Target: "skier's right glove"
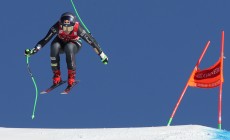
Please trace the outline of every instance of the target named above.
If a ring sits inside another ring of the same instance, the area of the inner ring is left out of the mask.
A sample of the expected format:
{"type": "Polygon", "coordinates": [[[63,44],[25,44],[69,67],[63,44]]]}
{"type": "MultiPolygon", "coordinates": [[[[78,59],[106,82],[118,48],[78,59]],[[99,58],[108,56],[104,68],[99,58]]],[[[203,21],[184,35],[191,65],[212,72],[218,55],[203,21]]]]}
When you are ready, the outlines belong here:
{"type": "Polygon", "coordinates": [[[30,56],[36,53],[41,49],[41,45],[39,43],[37,46],[32,49],[26,49],[25,51],[25,55],[29,57],[30,56]]]}

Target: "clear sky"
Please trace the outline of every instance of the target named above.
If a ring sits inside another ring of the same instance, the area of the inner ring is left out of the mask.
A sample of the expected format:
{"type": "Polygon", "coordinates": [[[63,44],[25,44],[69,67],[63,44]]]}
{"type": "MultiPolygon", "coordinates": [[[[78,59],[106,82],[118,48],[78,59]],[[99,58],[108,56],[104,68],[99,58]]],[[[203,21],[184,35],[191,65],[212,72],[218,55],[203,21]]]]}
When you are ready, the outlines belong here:
{"type": "MultiPolygon", "coordinates": [[[[72,90],[69,95],[59,95],[66,85],[60,87],[47,95],[39,95],[38,100],[35,120],[31,120],[32,113],[35,96],[35,89],[26,68],[26,58],[23,51],[27,48],[33,48],[37,42],[45,36],[49,29],[59,18],[62,13],[67,11],[74,12],[70,2],[66,0],[52,1],[43,0],[35,1],[26,0],[22,1],[3,1],[0,7],[1,15],[1,37],[1,69],[0,120],[0,127],[73,128],[95,128],[118,127],[165,126],[182,91],[207,41],[211,41],[210,46],[199,68],[206,68],[212,65],[218,60],[220,53],[221,30],[225,30],[225,51],[224,72],[225,82],[223,86],[223,108],[222,125],[223,129],[230,130],[230,113],[229,109],[230,91],[229,82],[230,76],[229,51],[229,37],[230,29],[229,10],[230,0],[196,0],[190,1],[176,0],[172,1],[160,0],[125,1],[121,0],[112,1],[104,0],[74,0],[80,15],[82,19],[109,58],[109,65],[103,65],[98,57],[90,46],[84,42],[83,47],[77,55],[77,79],[81,80],[80,84],[72,90]]],[[[216,128],[218,116],[217,112],[218,94],[218,88],[212,89],[202,89],[188,88],[180,106],[173,120],[172,125],[198,124],[216,128]]],[[[30,66],[40,91],[48,87],[52,82],[52,75],[49,56],[50,46],[50,41],[40,52],[30,58],[30,66]]],[[[67,78],[67,71],[64,54],[61,58],[61,67],[63,79],[67,78]]]]}

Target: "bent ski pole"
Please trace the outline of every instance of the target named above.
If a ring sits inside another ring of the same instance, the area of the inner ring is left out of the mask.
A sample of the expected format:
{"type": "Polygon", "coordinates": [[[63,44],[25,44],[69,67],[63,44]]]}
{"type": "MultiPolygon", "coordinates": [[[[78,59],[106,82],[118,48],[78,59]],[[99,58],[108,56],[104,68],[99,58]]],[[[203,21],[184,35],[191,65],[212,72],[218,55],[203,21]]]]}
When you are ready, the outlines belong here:
{"type": "Polygon", "coordinates": [[[87,27],[86,26],[81,19],[75,6],[73,2],[73,0],[71,0],[72,5],[78,18],[80,22],[87,32],[87,33],[91,34],[87,27]]]}
{"type": "Polygon", "coordinates": [[[33,111],[32,115],[32,119],[36,118],[35,117],[35,113],[37,101],[38,95],[38,90],[36,82],[32,74],[29,64],[29,57],[27,54],[26,58],[27,56],[27,62],[26,60],[27,64],[27,68],[32,80],[36,91],[36,95],[34,103],[33,111]]]}

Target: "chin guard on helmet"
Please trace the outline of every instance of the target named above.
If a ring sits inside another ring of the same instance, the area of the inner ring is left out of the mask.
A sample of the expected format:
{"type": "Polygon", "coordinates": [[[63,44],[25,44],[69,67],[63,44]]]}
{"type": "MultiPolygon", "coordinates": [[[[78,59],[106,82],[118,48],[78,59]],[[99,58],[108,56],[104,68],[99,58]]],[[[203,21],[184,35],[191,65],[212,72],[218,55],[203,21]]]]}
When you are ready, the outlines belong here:
{"type": "Polygon", "coordinates": [[[61,24],[61,26],[63,30],[64,31],[69,32],[73,30],[73,26],[62,26],[61,24]]]}

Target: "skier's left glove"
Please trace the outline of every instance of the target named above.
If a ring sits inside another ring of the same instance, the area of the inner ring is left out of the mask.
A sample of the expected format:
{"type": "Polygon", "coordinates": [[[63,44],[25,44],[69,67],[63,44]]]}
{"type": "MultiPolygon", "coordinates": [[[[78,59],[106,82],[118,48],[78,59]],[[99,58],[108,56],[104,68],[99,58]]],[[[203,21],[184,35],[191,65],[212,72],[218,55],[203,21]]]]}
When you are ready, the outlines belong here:
{"type": "Polygon", "coordinates": [[[30,56],[36,53],[41,49],[41,45],[40,44],[36,45],[33,49],[27,49],[25,50],[25,54],[26,56],[30,56]]]}
{"type": "Polygon", "coordinates": [[[108,57],[103,53],[105,52],[101,52],[99,55],[101,59],[102,63],[106,64],[104,65],[108,64],[108,57]]]}

